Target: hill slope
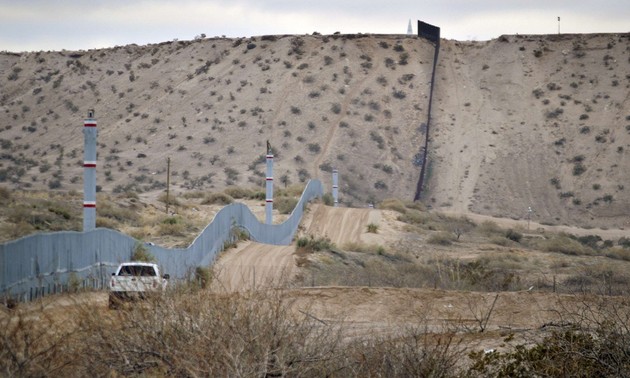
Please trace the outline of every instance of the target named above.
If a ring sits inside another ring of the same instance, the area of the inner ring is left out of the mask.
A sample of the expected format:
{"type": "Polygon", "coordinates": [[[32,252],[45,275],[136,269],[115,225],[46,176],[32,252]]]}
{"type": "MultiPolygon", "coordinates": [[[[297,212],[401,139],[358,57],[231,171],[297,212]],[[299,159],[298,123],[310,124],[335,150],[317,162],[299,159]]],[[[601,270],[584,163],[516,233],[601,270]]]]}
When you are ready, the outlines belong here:
{"type": "MultiPolygon", "coordinates": [[[[329,186],[332,167],[339,169],[342,201],[347,205],[359,206],[388,197],[413,198],[419,172],[416,155],[424,143],[433,47],[418,37],[394,35],[269,36],[240,39],[208,39],[75,52],[1,53],[0,63],[0,144],[2,156],[0,182],[18,188],[82,189],[82,120],[88,108],[95,108],[99,126],[98,184],[105,192],[131,191],[149,193],[164,189],[166,181],[166,157],[172,157],[172,180],[178,191],[220,189],[229,185],[264,187],[265,140],[270,140],[276,155],[275,176],[279,186],[319,177],[329,186]]],[[[429,156],[429,181],[423,202],[454,212],[470,212],[523,219],[531,205],[533,219],[545,223],[624,228],[630,199],[626,189],[630,123],[628,70],[630,35],[505,36],[488,42],[443,41],[437,73],[429,156]]]]}

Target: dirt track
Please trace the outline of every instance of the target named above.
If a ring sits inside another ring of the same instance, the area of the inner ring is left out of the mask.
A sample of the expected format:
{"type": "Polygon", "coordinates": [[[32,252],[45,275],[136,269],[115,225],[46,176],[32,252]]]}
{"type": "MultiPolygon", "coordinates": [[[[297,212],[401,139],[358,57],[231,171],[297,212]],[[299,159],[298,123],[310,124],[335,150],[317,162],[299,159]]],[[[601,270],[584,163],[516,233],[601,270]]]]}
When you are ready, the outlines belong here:
{"type": "MultiPolygon", "coordinates": [[[[252,242],[240,243],[238,248],[222,253],[213,270],[217,278],[216,289],[229,291],[250,290],[255,288],[275,286],[287,286],[296,272],[296,268],[293,255],[295,251],[295,245],[281,246],[268,245],[252,242]]],[[[371,220],[370,214],[378,211],[367,209],[345,208],[335,208],[317,204],[311,206],[311,211],[307,213],[303,222],[305,229],[304,235],[312,235],[316,237],[328,237],[335,244],[340,246],[349,242],[360,242],[362,234],[366,232],[367,225],[371,220]]]]}

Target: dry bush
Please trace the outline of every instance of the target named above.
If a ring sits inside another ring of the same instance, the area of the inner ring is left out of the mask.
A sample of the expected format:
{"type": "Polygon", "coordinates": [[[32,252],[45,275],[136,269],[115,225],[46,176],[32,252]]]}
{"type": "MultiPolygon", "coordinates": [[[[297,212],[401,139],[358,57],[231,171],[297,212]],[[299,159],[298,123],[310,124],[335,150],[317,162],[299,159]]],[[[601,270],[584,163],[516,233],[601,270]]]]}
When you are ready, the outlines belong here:
{"type": "Polygon", "coordinates": [[[492,221],[483,221],[482,223],[478,225],[477,230],[480,233],[486,236],[490,236],[499,234],[503,234],[504,232],[501,227],[498,226],[498,224],[492,221]]]}
{"type": "Polygon", "coordinates": [[[405,223],[417,225],[424,225],[433,219],[430,213],[427,213],[412,209],[405,212],[400,215],[397,219],[405,223]]]}
{"type": "Polygon", "coordinates": [[[159,195],[158,200],[159,201],[165,204],[167,204],[173,206],[180,206],[181,204],[177,199],[174,194],[175,193],[169,193],[168,197],[168,201],[167,200],[167,193],[163,193],[159,195]]]}
{"type": "Polygon", "coordinates": [[[411,376],[455,376],[463,353],[453,334],[435,335],[420,327],[410,328],[388,336],[347,337],[343,324],[332,324],[313,315],[308,304],[299,304],[279,290],[261,291],[239,294],[221,295],[189,286],[181,286],[161,296],[152,296],[143,301],[130,302],[115,312],[93,302],[78,299],[70,306],[46,308],[34,305],[29,311],[18,309],[0,318],[0,365],[7,376],[300,376],[309,377],[332,376],[356,377],[371,376],[406,377],[411,376]]]}
{"type": "Polygon", "coordinates": [[[510,240],[503,236],[491,236],[489,240],[490,243],[502,246],[508,246],[514,243],[510,240]]]}
{"type": "Polygon", "coordinates": [[[407,208],[404,203],[400,200],[395,198],[389,198],[391,199],[386,199],[382,201],[382,202],[378,204],[377,208],[383,210],[387,209],[388,210],[393,210],[398,212],[402,214],[406,214],[407,208]]]}
{"type": "Polygon", "coordinates": [[[0,186],[0,204],[6,204],[10,202],[11,198],[11,191],[7,188],[3,186],[0,186]]]}
{"type": "Polygon", "coordinates": [[[426,241],[431,244],[444,245],[448,245],[452,244],[452,242],[456,240],[456,236],[448,232],[443,231],[439,231],[441,232],[432,233],[430,237],[426,241]]]}
{"type": "Polygon", "coordinates": [[[377,377],[451,377],[458,376],[461,368],[461,362],[464,357],[464,350],[460,339],[452,333],[434,334],[420,327],[412,327],[398,332],[390,337],[377,337],[357,342],[351,346],[349,359],[353,364],[340,371],[340,376],[377,377]]]}
{"type": "Polygon", "coordinates": [[[282,188],[275,191],[275,196],[278,197],[285,196],[290,197],[294,197],[299,198],[302,194],[305,188],[305,186],[304,185],[294,184],[295,185],[291,185],[286,188],[282,188]]]}
{"type": "MultiPolygon", "coordinates": [[[[132,209],[122,207],[108,200],[100,200],[98,203],[98,213],[99,218],[108,218],[114,222],[129,224],[135,226],[139,225],[140,221],[140,217],[138,213],[132,209]]],[[[103,222],[106,223],[106,219],[102,219],[103,222]]]]}
{"type": "Polygon", "coordinates": [[[254,195],[254,191],[250,189],[246,189],[241,187],[229,187],[224,190],[224,193],[234,199],[252,198],[254,195]]]}
{"type": "Polygon", "coordinates": [[[630,261],[630,250],[626,248],[617,247],[613,247],[607,249],[603,251],[604,255],[610,258],[619,260],[630,261]]]}
{"type": "Polygon", "coordinates": [[[427,207],[421,202],[417,201],[413,202],[414,201],[407,201],[406,200],[405,205],[408,209],[413,209],[421,211],[427,211],[427,207]]]}
{"type": "Polygon", "coordinates": [[[274,208],[278,210],[280,214],[289,214],[293,211],[296,206],[298,202],[298,198],[288,197],[277,197],[274,201],[274,208]]]}
{"type": "Polygon", "coordinates": [[[541,250],[549,252],[557,252],[569,255],[593,255],[594,251],[575,240],[563,234],[553,235],[552,239],[539,240],[533,241],[535,246],[536,247],[541,250]]]}
{"type": "Polygon", "coordinates": [[[361,242],[348,242],[343,245],[343,250],[348,251],[365,253],[378,254],[385,254],[386,252],[385,248],[381,245],[375,244],[368,244],[361,242]]]}
{"type": "Polygon", "coordinates": [[[207,195],[201,203],[203,205],[211,205],[215,204],[222,205],[227,205],[231,204],[234,200],[230,195],[222,193],[212,193],[208,195],[207,195]]]}
{"type": "Polygon", "coordinates": [[[75,357],[70,353],[76,340],[72,337],[81,330],[66,319],[44,309],[43,303],[33,311],[21,306],[6,313],[0,312],[0,375],[21,377],[34,376],[72,376],[72,369],[68,367],[75,362],[75,357]]]}
{"type": "Polygon", "coordinates": [[[590,296],[583,298],[581,303],[571,306],[567,305],[559,313],[559,320],[554,324],[566,326],[558,328],[553,328],[548,336],[533,345],[518,345],[513,351],[486,353],[482,351],[469,353],[472,362],[466,375],[472,377],[511,377],[515,376],[578,377],[630,377],[630,354],[627,349],[630,344],[630,304],[627,297],[611,300],[607,298],[595,298],[590,296]]]}
{"type": "Polygon", "coordinates": [[[96,311],[88,306],[81,307],[76,315],[83,327],[81,336],[72,340],[74,346],[82,348],[73,362],[72,376],[130,375],[167,376],[244,376],[329,375],[340,346],[338,327],[326,326],[303,313],[292,311],[292,302],[273,292],[261,292],[244,295],[214,295],[204,290],[170,292],[164,297],[152,297],[143,302],[132,303],[123,310],[114,312],[96,311]]]}
{"type": "Polygon", "coordinates": [[[98,216],[96,218],[96,227],[99,228],[117,229],[119,225],[119,224],[116,220],[109,218],[98,216]]]}
{"type": "Polygon", "coordinates": [[[160,223],[158,227],[160,235],[183,236],[185,236],[186,230],[186,226],[183,220],[179,217],[167,217],[160,223]]]}

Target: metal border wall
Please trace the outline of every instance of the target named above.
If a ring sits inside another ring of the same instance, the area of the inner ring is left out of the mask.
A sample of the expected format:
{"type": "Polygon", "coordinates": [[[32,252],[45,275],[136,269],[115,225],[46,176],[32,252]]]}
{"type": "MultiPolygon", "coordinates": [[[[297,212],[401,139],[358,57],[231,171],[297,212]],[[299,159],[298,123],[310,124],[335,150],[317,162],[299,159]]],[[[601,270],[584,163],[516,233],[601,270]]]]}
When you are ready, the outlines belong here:
{"type": "MultiPolygon", "coordinates": [[[[36,234],[0,245],[0,295],[11,296],[22,300],[58,291],[72,279],[79,279],[82,285],[100,288],[105,285],[107,279],[119,264],[130,259],[138,240],[114,230],[100,228],[87,232],[76,232],[72,231],[36,234]]],[[[234,203],[223,208],[187,248],[171,249],[145,243],[147,250],[154,256],[164,272],[177,279],[189,277],[197,266],[207,266],[213,263],[226,242],[233,242],[233,229],[242,228],[249,233],[252,240],[266,244],[285,245],[290,244],[301,220],[305,206],[312,198],[323,196],[323,184],[317,180],[309,181],[296,206],[287,220],[280,224],[270,226],[260,222],[247,206],[241,203],[234,203]]]]}
{"type": "Polygon", "coordinates": [[[420,21],[418,21],[418,35],[434,43],[435,48],[434,53],[429,99],[426,127],[426,132],[424,150],[424,156],[422,162],[421,170],[414,198],[414,202],[420,200],[424,184],[424,180],[426,173],[426,163],[428,159],[428,154],[431,115],[436,72],[440,46],[440,28],[436,26],[420,21]]]}

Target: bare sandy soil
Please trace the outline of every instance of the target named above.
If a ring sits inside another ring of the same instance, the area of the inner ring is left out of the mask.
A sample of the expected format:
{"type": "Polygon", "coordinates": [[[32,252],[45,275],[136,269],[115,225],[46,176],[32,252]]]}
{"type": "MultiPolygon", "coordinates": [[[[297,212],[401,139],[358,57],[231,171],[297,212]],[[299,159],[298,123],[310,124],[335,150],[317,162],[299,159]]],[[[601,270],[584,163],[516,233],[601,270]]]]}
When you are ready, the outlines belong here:
{"type": "MultiPolygon", "coordinates": [[[[220,290],[235,291],[267,287],[281,287],[290,284],[297,271],[294,255],[296,245],[282,246],[267,245],[249,241],[240,244],[237,248],[225,251],[220,256],[214,267],[216,280],[215,287],[220,290]]],[[[315,235],[330,238],[332,242],[338,245],[342,245],[348,242],[358,242],[366,229],[370,214],[377,210],[337,208],[314,204],[306,215],[302,224],[307,235],[315,235]]]]}
{"type": "MultiPolygon", "coordinates": [[[[294,309],[326,323],[342,324],[347,325],[351,335],[389,334],[411,327],[422,327],[431,332],[460,332],[473,348],[492,349],[503,349],[521,343],[530,343],[540,339],[563,321],[559,315],[574,311],[582,304],[595,299],[585,299],[570,295],[559,295],[534,291],[506,292],[498,293],[379,287],[290,287],[291,280],[299,271],[294,262],[295,246],[271,246],[248,242],[235,249],[227,251],[220,257],[215,267],[221,290],[249,290],[253,288],[284,288],[286,297],[293,300],[294,309]]],[[[397,223],[393,212],[370,209],[333,208],[318,204],[312,206],[303,223],[303,233],[309,235],[326,236],[339,245],[350,242],[379,243],[388,240],[395,240],[401,226],[397,223]],[[366,233],[368,223],[378,224],[379,234],[366,233]]],[[[492,220],[503,226],[523,226],[522,222],[474,215],[470,218],[477,222],[492,220]]],[[[578,234],[596,234],[603,231],[602,236],[627,234],[622,230],[583,230],[570,228],[578,234]]],[[[532,223],[531,228],[545,227],[532,223]]]]}

